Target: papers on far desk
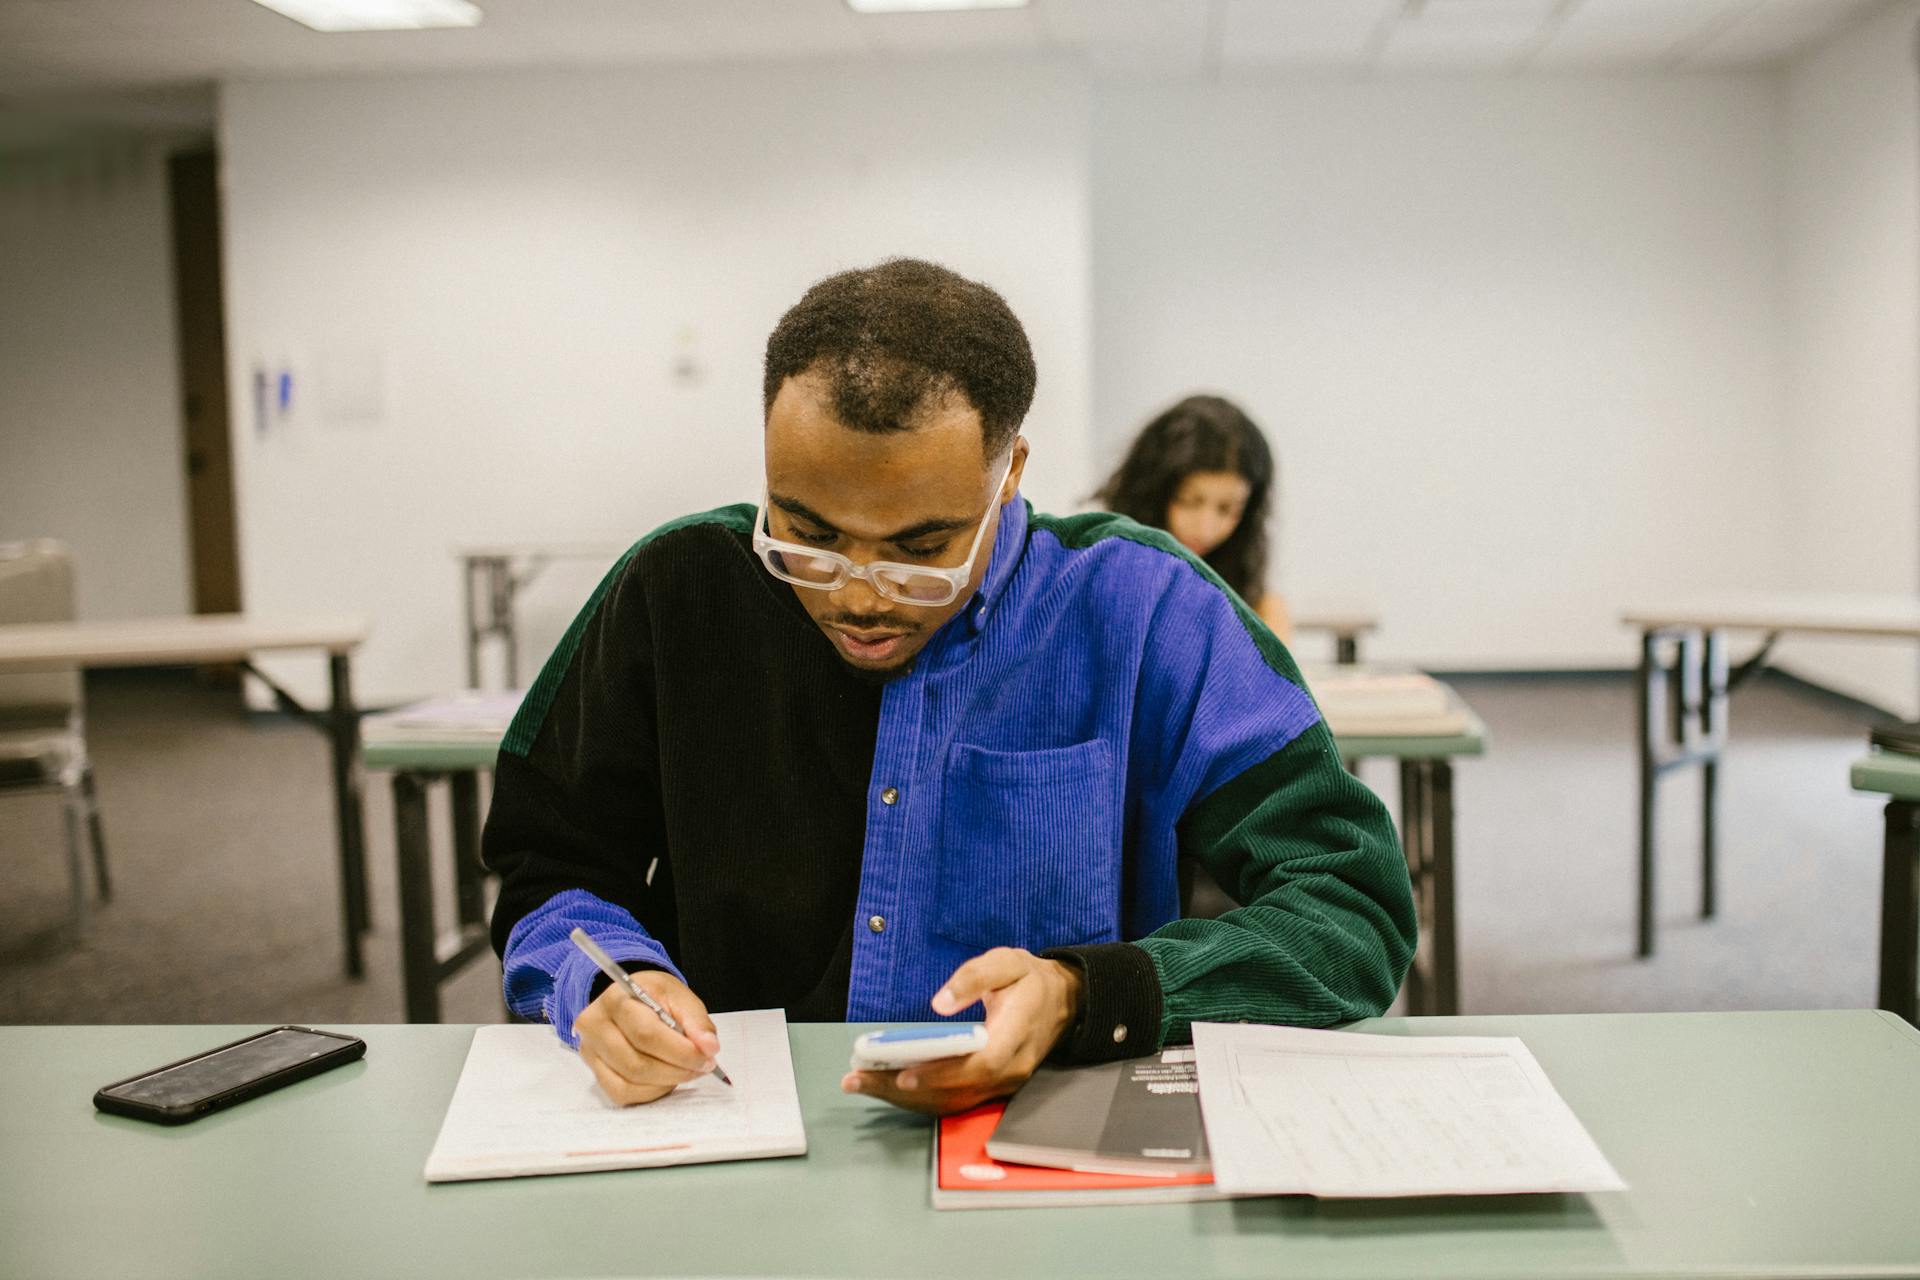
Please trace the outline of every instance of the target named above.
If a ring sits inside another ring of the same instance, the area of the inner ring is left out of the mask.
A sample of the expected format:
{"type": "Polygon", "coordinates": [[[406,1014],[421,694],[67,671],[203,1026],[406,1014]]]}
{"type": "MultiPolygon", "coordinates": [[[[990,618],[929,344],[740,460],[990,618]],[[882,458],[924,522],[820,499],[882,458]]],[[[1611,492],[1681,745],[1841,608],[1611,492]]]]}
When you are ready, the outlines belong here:
{"type": "Polygon", "coordinates": [[[398,740],[414,742],[443,742],[496,741],[505,735],[524,697],[523,690],[499,691],[461,691],[366,717],[362,723],[362,737],[367,742],[398,740]]]}
{"type": "Polygon", "coordinates": [[[1624,1184],[1519,1038],[1406,1037],[1235,1024],[1194,1024],[1202,1104],[1216,1183],[1224,1193],[1244,1195],[1307,1193],[1321,1196],[1374,1197],[1623,1190],[1624,1184]]]}
{"type": "Polygon", "coordinates": [[[545,1025],[503,1025],[478,1028],[424,1174],[429,1182],[580,1172],[805,1154],[806,1143],[783,1010],[715,1014],[714,1020],[722,1045],[720,1062],[735,1083],[731,1089],[710,1075],[689,1083],[653,1103],[623,1108],[606,1099],[588,1066],[545,1025]]]}

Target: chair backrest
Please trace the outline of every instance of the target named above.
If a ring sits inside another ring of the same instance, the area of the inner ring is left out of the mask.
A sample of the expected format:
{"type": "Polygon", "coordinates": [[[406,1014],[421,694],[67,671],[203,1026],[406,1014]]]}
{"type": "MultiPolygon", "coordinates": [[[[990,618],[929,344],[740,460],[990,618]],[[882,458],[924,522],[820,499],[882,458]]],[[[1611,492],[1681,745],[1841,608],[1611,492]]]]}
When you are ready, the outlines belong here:
{"type": "MultiPolygon", "coordinates": [[[[0,544],[0,624],[73,621],[75,614],[74,579],[71,556],[65,545],[50,538],[0,544]]],[[[81,679],[77,669],[0,675],[0,708],[38,707],[72,709],[80,705],[81,679]]]]}

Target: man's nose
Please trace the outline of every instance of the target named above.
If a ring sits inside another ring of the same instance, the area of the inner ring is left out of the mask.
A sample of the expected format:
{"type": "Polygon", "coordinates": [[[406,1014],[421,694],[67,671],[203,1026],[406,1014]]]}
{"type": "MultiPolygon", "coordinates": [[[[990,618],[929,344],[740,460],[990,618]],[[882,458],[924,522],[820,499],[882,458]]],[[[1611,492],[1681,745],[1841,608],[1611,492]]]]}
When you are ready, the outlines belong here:
{"type": "Polygon", "coordinates": [[[859,616],[890,613],[894,606],[894,602],[879,594],[864,578],[849,578],[846,584],[828,593],[828,598],[835,609],[843,613],[859,616]]]}

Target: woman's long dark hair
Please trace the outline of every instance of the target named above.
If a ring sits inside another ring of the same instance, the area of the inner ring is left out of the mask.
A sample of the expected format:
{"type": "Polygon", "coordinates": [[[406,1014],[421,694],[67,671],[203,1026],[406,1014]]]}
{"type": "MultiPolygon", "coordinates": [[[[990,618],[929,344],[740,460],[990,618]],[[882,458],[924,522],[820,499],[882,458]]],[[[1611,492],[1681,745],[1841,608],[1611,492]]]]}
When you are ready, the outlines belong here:
{"type": "Polygon", "coordinates": [[[1198,472],[1229,472],[1242,476],[1251,487],[1245,510],[1232,535],[1204,559],[1237,594],[1256,607],[1264,592],[1268,553],[1268,516],[1275,475],[1274,456],[1257,426],[1234,403],[1215,395],[1195,395],[1179,402],[1150,421],[1131,446],[1124,461],[1094,497],[1108,509],[1155,528],[1165,528],[1170,504],[1186,476],[1198,472]]]}

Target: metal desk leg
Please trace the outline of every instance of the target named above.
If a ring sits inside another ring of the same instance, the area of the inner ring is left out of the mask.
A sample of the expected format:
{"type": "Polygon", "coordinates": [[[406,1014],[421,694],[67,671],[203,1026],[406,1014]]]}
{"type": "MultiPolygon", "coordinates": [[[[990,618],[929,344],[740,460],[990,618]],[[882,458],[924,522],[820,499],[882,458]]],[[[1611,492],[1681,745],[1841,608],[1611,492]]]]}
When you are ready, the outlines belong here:
{"type": "Polygon", "coordinates": [[[1421,1016],[1433,1013],[1435,992],[1432,981],[1432,938],[1428,922],[1432,919],[1429,826],[1426,814],[1425,779],[1414,760],[1402,760],[1399,767],[1401,796],[1401,838],[1409,874],[1421,936],[1405,982],[1406,1008],[1410,1015],[1421,1016]]]}
{"type": "Polygon", "coordinates": [[[331,748],[339,852],[345,973],[355,979],[364,974],[359,941],[371,925],[366,866],[359,755],[359,715],[352,698],[349,657],[343,653],[330,656],[331,704],[327,725],[331,748]]]}
{"type": "Polygon", "coordinates": [[[478,564],[474,557],[469,556],[462,559],[464,614],[466,638],[467,681],[470,689],[481,688],[480,679],[479,655],[481,640],[481,634],[476,617],[477,595],[475,581],[478,564]]]}
{"type": "Polygon", "coordinates": [[[484,887],[485,870],[480,860],[480,828],[477,773],[469,771],[451,773],[449,780],[451,798],[458,918],[462,925],[485,924],[484,887]]]}
{"type": "Polygon", "coordinates": [[[1643,631],[1637,683],[1636,709],[1639,744],[1639,857],[1637,953],[1642,959],[1652,955],[1654,948],[1655,815],[1659,773],[1656,736],[1663,676],[1658,664],[1656,631],[1643,631]]]}
{"type": "Polygon", "coordinates": [[[432,894],[431,849],[427,796],[430,779],[416,773],[396,772],[392,782],[395,812],[403,990],[406,1020],[411,1023],[433,1023],[439,1020],[437,957],[432,894]]]}
{"type": "Polygon", "coordinates": [[[1725,741],[1730,683],[1724,632],[1710,629],[1704,636],[1704,654],[1701,667],[1702,685],[1698,724],[1686,727],[1691,743],[1706,753],[1703,769],[1702,891],[1700,915],[1704,919],[1712,918],[1716,911],[1716,868],[1718,821],[1719,750],[1725,741]]]}
{"type": "Polygon", "coordinates": [[[1896,1014],[1912,1023],[1916,1022],[1916,989],[1920,966],[1916,951],[1920,938],[1920,880],[1916,873],[1916,863],[1920,861],[1920,803],[1894,799],[1885,806],[1885,831],[1878,986],[1878,1007],[1896,1014]]]}
{"type": "Polygon", "coordinates": [[[1445,759],[1418,761],[1425,780],[1427,819],[1429,826],[1429,869],[1432,911],[1434,1013],[1450,1017],[1459,1013],[1456,918],[1455,913],[1454,824],[1451,763],[1445,759]]]}

